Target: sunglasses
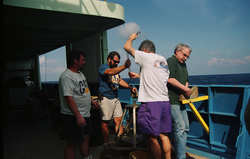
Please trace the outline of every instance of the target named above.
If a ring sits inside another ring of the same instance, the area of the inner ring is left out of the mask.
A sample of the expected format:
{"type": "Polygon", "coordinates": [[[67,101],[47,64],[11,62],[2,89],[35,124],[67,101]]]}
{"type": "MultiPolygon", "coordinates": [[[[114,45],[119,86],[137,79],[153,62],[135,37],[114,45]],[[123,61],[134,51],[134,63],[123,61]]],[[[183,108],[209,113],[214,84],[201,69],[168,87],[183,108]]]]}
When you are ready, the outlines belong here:
{"type": "Polygon", "coordinates": [[[112,59],[114,63],[118,63],[119,65],[120,61],[117,61],[112,59]]]}

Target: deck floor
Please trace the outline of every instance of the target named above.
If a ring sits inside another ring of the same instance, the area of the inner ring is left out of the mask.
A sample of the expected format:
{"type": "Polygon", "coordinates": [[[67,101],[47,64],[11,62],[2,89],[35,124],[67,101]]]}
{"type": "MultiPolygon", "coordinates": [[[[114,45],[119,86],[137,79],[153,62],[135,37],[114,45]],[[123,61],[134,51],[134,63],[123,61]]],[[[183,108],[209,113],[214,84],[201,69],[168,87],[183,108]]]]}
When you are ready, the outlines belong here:
{"type": "MultiPolygon", "coordinates": [[[[3,159],[26,159],[30,158],[37,159],[42,159],[46,158],[53,159],[61,159],[65,157],[63,155],[67,140],[65,139],[60,139],[60,134],[65,128],[60,124],[52,124],[50,117],[50,111],[44,111],[42,115],[38,116],[32,121],[26,121],[20,117],[27,109],[14,109],[8,108],[4,109],[3,116],[3,159]]],[[[90,147],[90,152],[93,158],[94,159],[98,159],[102,152],[105,146],[101,145],[100,146],[90,147]]],[[[76,158],[81,158],[80,152],[76,151],[76,158]]]]}
{"type": "MultiPolygon", "coordinates": [[[[28,121],[24,120],[23,114],[27,110],[24,108],[4,108],[3,115],[3,158],[6,159],[15,159],[13,158],[22,159],[30,158],[41,159],[47,158],[52,159],[60,159],[64,158],[63,155],[64,149],[66,145],[67,139],[60,139],[60,134],[65,128],[60,124],[52,124],[49,110],[43,111],[42,110],[42,114],[34,116],[32,121],[28,121]]],[[[104,145],[101,145],[90,147],[90,153],[94,159],[98,159],[100,158],[105,159],[107,154],[113,154],[108,150],[104,150],[104,145]]],[[[198,156],[194,154],[189,154],[197,159],[205,159],[204,157],[198,156]]],[[[81,156],[77,149],[76,154],[76,159],[80,159],[81,156]]],[[[114,133],[110,133],[110,142],[114,137],[114,133]]]]}

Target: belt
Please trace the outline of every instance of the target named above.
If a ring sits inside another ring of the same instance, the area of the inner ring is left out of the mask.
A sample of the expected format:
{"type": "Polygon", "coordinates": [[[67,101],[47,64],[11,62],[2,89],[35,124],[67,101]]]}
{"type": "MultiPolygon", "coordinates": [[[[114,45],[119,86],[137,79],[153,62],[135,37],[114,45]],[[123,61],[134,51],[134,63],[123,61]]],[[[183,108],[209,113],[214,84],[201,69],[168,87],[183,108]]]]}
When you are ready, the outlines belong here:
{"type": "Polygon", "coordinates": [[[102,101],[104,96],[102,95],[98,95],[99,102],[100,101],[102,101]]]}

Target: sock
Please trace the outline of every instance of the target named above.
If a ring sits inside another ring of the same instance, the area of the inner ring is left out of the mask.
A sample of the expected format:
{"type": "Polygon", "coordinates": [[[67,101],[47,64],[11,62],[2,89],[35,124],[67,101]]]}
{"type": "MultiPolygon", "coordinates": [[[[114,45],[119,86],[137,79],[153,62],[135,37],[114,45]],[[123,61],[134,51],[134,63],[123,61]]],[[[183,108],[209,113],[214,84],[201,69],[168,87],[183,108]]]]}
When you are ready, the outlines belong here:
{"type": "Polygon", "coordinates": [[[82,159],[92,159],[92,156],[91,155],[85,158],[82,159]]]}

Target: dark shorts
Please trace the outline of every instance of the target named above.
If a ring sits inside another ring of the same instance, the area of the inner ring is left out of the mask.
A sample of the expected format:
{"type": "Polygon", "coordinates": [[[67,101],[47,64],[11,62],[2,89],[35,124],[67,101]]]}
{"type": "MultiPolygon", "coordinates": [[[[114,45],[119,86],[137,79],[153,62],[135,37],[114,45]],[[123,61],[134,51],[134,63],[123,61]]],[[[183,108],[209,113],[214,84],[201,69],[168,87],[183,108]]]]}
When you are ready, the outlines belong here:
{"type": "Polygon", "coordinates": [[[86,126],[84,127],[79,127],[76,120],[75,116],[63,114],[62,115],[63,122],[65,126],[65,129],[68,141],[75,142],[83,142],[84,140],[84,135],[90,134],[92,131],[92,127],[90,117],[84,117],[86,122],[86,126]]]}
{"type": "Polygon", "coordinates": [[[171,107],[169,101],[163,101],[161,102],[146,102],[142,103],[138,111],[137,116],[137,127],[138,133],[143,134],[155,135],[156,136],[160,135],[162,133],[167,133],[171,132],[172,128],[172,127],[171,107]]]}

